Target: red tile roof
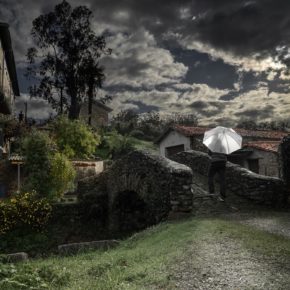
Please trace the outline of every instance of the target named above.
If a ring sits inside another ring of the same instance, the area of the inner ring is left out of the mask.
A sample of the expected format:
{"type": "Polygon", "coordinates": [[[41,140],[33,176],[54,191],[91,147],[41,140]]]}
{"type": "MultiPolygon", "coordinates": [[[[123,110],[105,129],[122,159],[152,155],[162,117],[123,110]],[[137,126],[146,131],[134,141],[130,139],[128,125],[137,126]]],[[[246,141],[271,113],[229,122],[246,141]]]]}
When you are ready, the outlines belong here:
{"type": "MultiPolygon", "coordinates": [[[[283,137],[288,135],[290,133],[279,131],[258,130],[249,130],[238,128],[233,128],[235,131],[243,137],[256,137],[260,138],[267,139],[281,140],[283,137]]],[[[191,127],[175,125],[173,129],[186,136],[197,136],[202,135],[208,130],[212,129],[213,128],[199,127],[191,127]]]]}
{"type": "Polygon", "coordinates": [[[273,152],[277,153],[278,151],[279,146],[280,142],[278,141],[256,141],[254,142],[249,142],[243,145],[243,147],[249,147],[254,148],[265,151],[273,152]]]}

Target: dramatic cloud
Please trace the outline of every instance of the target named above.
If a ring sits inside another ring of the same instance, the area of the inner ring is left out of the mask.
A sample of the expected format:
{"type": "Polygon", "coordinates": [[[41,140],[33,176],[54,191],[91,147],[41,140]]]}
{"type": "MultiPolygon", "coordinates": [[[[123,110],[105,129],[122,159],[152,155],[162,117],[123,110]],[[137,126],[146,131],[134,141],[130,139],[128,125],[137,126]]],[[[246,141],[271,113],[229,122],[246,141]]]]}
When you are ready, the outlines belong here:
{"type": "Polygon", "coordinates": [[[259,54],[273,51],[278,46],[289,44],[289,38],[290,22],[287,11],[290,9],[290,2],[282,0],[258,0],[254,1],[244,0],[221,0],[221,1],[207,0],[199,1],[195,0],[193,6],[194,11],[192,29],[198,39],[202,42],[209,43],[211,46],[240,55],[247,56],[257,52],[259,54]]]}
{"type": "MultiPolygon", "coordinates": [[[[113,49],[112,55],[105,57],[101,60],[107,76],[104,86],[99,95],[107,93],[115,96],[111,105],[115,112],[129,108],[141,112],[148,110],[157,110],[161,112],[169,112],[197,113],[201,123],[210,124],[217,122],[222,125],[232,124],[240,119],[247,118],[258,121],[288,118],[290,106],[289,77],[283,70],[286,66],[277,60],[277,53],[282,47],[289,46],[290,36],[290,19],[288,15],[290,4],[285,0],[159,0],[118,1],[114,0],[87,0],[81,1],[71,0],[72,6],[86,5],[94,12],[93,26],[96,33],[106,35],[108,46],[113,49]]],[[[29,100],[26,94],[28,84],[23,75],[26,66],[25,59],[27,48],[33,45],[30,34],[32,20],[41,14],[50,11],[60,1],[30,0],[0,0],[0,21],[9,22],[13,42],[22,96],[17,102],[17,110],[21,109],[25,100],[29,102],[31,115],[41,117],[42,111],[38,107],[45,106],[43,117],[47,117],[52,111],[43,100],[29,100]]]]}

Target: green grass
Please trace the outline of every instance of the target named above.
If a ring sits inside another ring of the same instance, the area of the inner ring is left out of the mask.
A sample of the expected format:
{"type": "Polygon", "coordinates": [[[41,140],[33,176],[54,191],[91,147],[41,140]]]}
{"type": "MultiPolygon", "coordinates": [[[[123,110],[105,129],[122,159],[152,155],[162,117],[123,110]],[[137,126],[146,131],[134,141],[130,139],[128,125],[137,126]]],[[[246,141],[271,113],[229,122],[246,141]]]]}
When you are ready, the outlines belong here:
{"type": "MultiPolygon", "coordinates": [[[[141,140],[137,138],[133,137],[129,137],[131,141],[131,143],[135,149],[139,150],[143,150],[148,151],[153,154],[159,154],[158,146],[152,142],[150,141],[141,140]]],[[[96,155],[97,156],[103,159],[107,159],[110,158],[111,152],[110,148],[107,146],[105,147],[99,147],[97,148],[95,153],[96,155]]],[[[107,133],[106,138],[109,140],[111,138],[111,134],[109,133],[107,133]]]]}
{"type": "Polygon", "coordinates": [[[138,150],[145,150],[149,151],[149,152],[154,154],[158,154],[158,149],[157,145],[150,141],[146,141],[135,138],[132,137],[133,142],[133,146],[138,150]]]}
{"type": "MultiPolygon", "coordinates": [[[[170,285],[170,266],[176,262],[179,258],[185,255],[188,247],[193,243],[197,243],[205,239],[229,237],[236,240],[249,250],[259,252],[264,255],[290,257],[290,241],[280,236],[267,233],[255,229],[251,227],[220,219],[207,219],[193,218],[186,221],[164,223],[141,232],[122,242],[120,246],[115,249],[104,252],[97,251],[80,254],[72,257],[53,257],[16,265],[16,273],[21,276],[31,272],[39,273],[40,279],[50,289],[98,289],[102,290],[111,289],[141,290],[146,289],[168,289],[170,285]]],[[[0,284],[2,290],[9,289],[26,289],[24,288],[9,288],[0,284]]]]}

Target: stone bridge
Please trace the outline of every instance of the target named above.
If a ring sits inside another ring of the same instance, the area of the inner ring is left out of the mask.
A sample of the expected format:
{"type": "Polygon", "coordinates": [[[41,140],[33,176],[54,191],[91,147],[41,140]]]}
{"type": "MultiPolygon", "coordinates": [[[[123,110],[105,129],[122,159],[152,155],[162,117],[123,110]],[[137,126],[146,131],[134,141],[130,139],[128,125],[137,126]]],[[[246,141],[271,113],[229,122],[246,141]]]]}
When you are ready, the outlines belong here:
{"type": "Polygon", "coordinates": [[[133,151],[122,158],[117,160],[100,175],[92,181],[85,180],[79,183],[80,200],[84,199],[86,195],[96,201],[96,196],[100,196],[98,202],[102,204],[102,208],[106,207],[106,210],[108,226],[112,231],[117,230],[125,231],[135,229],[141,229],[167,219],[169,215],[192,212],[192,179],[193,181],[192,171],[189,167],[170,160],[141,151],[133,151]]]}

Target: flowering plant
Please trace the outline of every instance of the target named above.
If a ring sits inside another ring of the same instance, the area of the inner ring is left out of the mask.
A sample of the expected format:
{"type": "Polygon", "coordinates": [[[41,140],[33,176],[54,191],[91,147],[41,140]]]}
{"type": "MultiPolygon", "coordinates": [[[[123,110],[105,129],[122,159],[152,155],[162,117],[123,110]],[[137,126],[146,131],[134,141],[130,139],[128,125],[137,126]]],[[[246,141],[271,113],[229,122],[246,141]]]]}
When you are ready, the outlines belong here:
{"type": "Polygon", "coordinates": [[[38,198],[35,192],[27,192],[25,193],[15,194],[9,200],[0,201],[0,220],[2,221],[0,224],[0,234],[4,234],[8,231],[13,230],[14,228],[26,226],[33,229],[40,230],[45,226],[48,221],[51,214],[52,208],[50,204],[47,199],[42,198],[38,198]]]}

